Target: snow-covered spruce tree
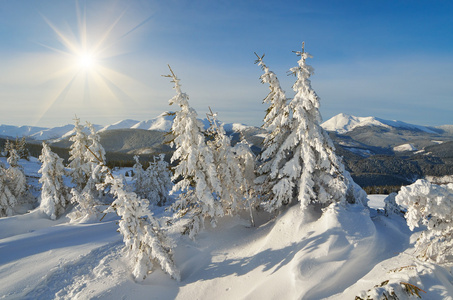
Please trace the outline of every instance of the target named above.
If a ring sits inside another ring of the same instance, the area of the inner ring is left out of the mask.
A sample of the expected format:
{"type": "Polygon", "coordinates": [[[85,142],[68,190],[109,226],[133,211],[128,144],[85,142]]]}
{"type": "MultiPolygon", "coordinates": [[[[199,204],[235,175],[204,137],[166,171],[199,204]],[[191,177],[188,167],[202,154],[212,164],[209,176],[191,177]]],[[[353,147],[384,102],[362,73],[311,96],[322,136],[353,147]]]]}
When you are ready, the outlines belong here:
{"type": "Polygon", "coordinates": [[[174,203],[173,208],[178,212],[178,216],[183,216],[189,212],[191,219],[185,230],[192,239],[196,235],[204,224],[205,218],[210,218],[212,226],[215,226],[217,218],[223,216],[223,210],[218,196],[222,193],[220,184],[214,163],[214,158],[211,149],[206,145],[205,137],[202,133],[202,124],[197,119],[197,114],[195,110],[189,106],[187,94],[181,91],[180,81],[170,68],[171,75],[167,75],[175,85],[176,95],[169,101],[170,105],[175,104],[180,107],[180,111],[176,112],[171,131],[173,138],[170,145],[176,149],[171,159],[172,162],[177,162],[174,172],[173,179],[176,183],[173,187],[171,193],[179,193],[178,200],[174,203]]]}
{"type": "Polygon", "coordinates": [[[420,179],[413,184],[402,188],[395,199],[399,205],[407,207],[407,211],[405,215],[408,225],[411,230],[422,225],[426,226],[426,230],[422,232],[416,243],[416,247],[420,258],[427,260],[432,260],[438,263],[453,262],[453,184],[441,185],[432,184],[424,179],[420,179]]]}
{"type": "MultiPolygon", "coordinates": [[[[325,205],[335,202],[366,202],[366,194],[353,181],[334,151],[333,143],[327,134],[320,125],[321,119],[319,111],[319,99],[312,87],[309,78],[313,73],[312,67],[306,64],[306,59],[311,56],[305,51],[303,46],[302,51],[296,52],[300,59],[297,66],[289,70],[297,77],[293,88],[295,95],[288,105],[290,116],[289,122],[283,121],[284,127],[285,140],[277,143],[269,143],[264,151],[264,158],[273,156],[271,167],[267,167],[262,171],[269,177],[263,182],[269,182],[268,186],[272,188],[267,198],[266,207],[269,212],[297,199],[303,209],[311,203],[319,203],[325,205]],[[272,147],[270,151],[266,149],[272,147]]],[[[284,120],[283,116],[279,117],[284,120]]]]}
{"type": "Polygon", "coordinates": [[[140,156],[136,155],[134,157],[135,163],[133,167],[133,175],[135,190],[136,194],[140,197],[149,199],[147,197],[149,190],[149,179],[144,169],[143,170],[143,166],[140,162],[139,157],[140,156]]]}
{"type": "Polygon", "coordinates": [[[10,151],[15,148],[14,144],[7,138],[5,143],[3,153],[1,153],[5,156],[9,156],[10,151]]]}
{"type": "MultiPolygon", "coordinates": [[[[151,212],[148,208],[149,204],[148,200],[139,198],[135,193],[126,191],[122,179],[113,177],[109,171],[109,176],[106,176],[105,183],[111,186],[110,191],[116,199],[106,211],[109,212],[115,211],[121,218],[119,222],[119,232],[123,235],[123,239],[128,257],[133,260],[133,274],[136,280],[142,281],[153,269],[154,263],[158,263],[163,271],[167,273],[173,278],[179,281],[180,277],[179,272],[175,266],[172,255],[172,250],[174,244],[161,229],[159,222],[153,216],[151,212]]],[[[104,172],[109,170],[104,166],[104,172]]]]}
{"type": "Polygon", "coordinates": [[[6,171],[6,174],[8,178],[8,183],[10,190],[18,201],[25,197],[28,188],[24,172],[18,162],[20,157],[15,149],[12,149],[8,158],[7,161],[10,166],[6,171]]]}
{"type": "Polygon", "coordinates": [[[82,191],[88,181],[90,169],[87,163],[87,158],[86,153],[88,144],[88,140],[87,136],[84,131],[84,127],[80,123],[80,119],[76,117],[74,118],[75,124],[74,128],[75,134],[68,139],[72,142],[69,154],[70,154],[68,167],[70,168],[69,175],[71,176],[74,187],[78,192],[82,191]]]}
{"type": "Polygon", "coordinates": [[[43,163],[39,171],[42,175],[39,181],[42,185],[40,209],[45,213],[53,220],[54,220],[64,213],[66,208],[69,203],[70,196],[68,192],[68,188],[64,185],[63,179],[64,171],[63,159],[51,151],[50,147],[45,143],[43,143],[42,153],[38,159],[43,163]]]}
{"type": "Polygon", "coordinates": [[[146,198],[152,203],[154,203],[159,206],[163,206],[171,200],[169,192],[172,188],[173,184],[171,178],[171,174],[169,170],[169,165],[164,159],[164,154],[160,154],[159,156],[155,156],[146,171],[146,176],[148,179],[148,194],[146,198]]]}
{"type": "MultiPolygon", "coordinates": [[[[255,53],[258,59],[254,62],[262,68],[264,73],[260,78],[262,83],[268,83],[270,91],[262,103],[269,103],[262,127],[267,132],[263,144],[263,150],[258,157],[259,162],[257,171],[258,175],[257,182],[257,187],[264,202],[270,202],[275,197],[276,193],[273,189],[280,179],[278,172],[285,161],[290,154],[286,149],[281,147],[291,132],[291,120],[290,112],[285,93],[281,87],[276,74],[269,70],[268,66],[263,62],[264,54],[260,57],[255,53]]],[[[290,202],[291,196],[284,199],[280,199],[278,206],[282,204],[286,204],[290,202]]],[[[291,189],[293,187],[287,186],[291,189]]]]}
{"type": "Polygon", "coordinates": [[[208,117],[210,124],[208,132],[212,139],[208,141],[208,145],[212,150],[214,157],[214,163],[217,169],[218,178],[221,186],[221,193],[219,194],[224,212],[228,214],[234,214],[241,210],[248,208],[252,209],[253,203],[252,202],[254,183],[254,156],[249,146],[244,140],[232,147],[231,142],[231,138],[227,136],[223,127],[218,121],[215,114],[211,113],[208,117]]]}
{"type": "Polygon", "coordinates": [[[96,216],[98,212],[95,206],[99,204],[99,200],[103,195],[103,191],[97,189],[97,185],[104,182],[105,173],[101,171],[105,161],[105,151],[100,142],[100,137],[91,123],[87,122],[86,127],[90,130],[90,134],[87,138],[87,142],[89,146],[86,146],[84,157],[86,161],[84,169],[87,172],[88,178],[81,191],[75,187],[71,191],[72,197],[70,202],[77,204],[73,212],[67,216],[74,220],[89,216],[96,216]]]}
{"type": "Polygon", "coordinates": [[[29,160],[29,151],[27,148],[26,139],[27,138],[23,137],[18,141],[16,141],[16,149],[18,154],[20,158],[24,159],[29,160]]]}
{"type": "Polygon", "coordinates": [[[11,191],[8,184],[8,177],[6,173],[6,170],[3,164],[0,161],[0,217],[10,216],[14,214],[14,210],[13,209],[17,204],[17,200],[16,198],[11,191]]]}
{"type": "Polygon", "coordinates": [[[101,168],[97,167],[101,164],[105,164],[105,151],[103,147],[100,142],[100,135],[96,131],[94,127],[91,123],[87,122],[87,127],[90,131],[90,135],[88,137],[88,146],[85,152],[85,158],[87,162],[88,167],[87,167],[89,178],[85,187],[84,188],[85,191],[90,191],[94,195],[101,196],[100,192],[97,192],[96,185],[104,181],[105,173],[101,173],[101,168]]]}

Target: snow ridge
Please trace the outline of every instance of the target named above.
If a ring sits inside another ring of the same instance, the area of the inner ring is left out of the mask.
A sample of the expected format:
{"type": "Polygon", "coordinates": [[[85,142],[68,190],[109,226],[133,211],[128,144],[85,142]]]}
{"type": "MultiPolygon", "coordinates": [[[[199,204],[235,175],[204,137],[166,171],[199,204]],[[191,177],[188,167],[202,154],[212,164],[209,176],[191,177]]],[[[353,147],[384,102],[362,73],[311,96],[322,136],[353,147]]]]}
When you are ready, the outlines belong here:
{"type": "Polygon", "coordinates": [[[393,120],[387,120],[375,117],[358,117],[341,113],[324,122],[321,126],[328,131],[333,131],[342,134],[349,132],[358,127],[373,126],[377,126],[387,128],[396,128],[413,130],[417,130],[429,133],[437,133],[428,127],[406,123],[401,121],[393,120]]]}

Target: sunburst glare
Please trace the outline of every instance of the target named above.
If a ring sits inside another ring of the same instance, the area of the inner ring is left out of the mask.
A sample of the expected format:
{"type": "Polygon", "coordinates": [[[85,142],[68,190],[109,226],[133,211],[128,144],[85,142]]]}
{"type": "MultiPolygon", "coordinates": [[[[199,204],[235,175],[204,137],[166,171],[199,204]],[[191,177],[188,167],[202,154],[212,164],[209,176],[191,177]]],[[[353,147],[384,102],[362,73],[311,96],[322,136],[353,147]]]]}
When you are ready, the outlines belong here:
{"type": "Polygon", "coordinates": [[[56,93],[45,105],[40,114],[38,122],[50,114],[50,110],[57,111],[63,109],[59,106],[76,110],[82,109],[86,110],[110,112],[115,109],[120,110],[126,100],[131,100],[126,91],[122,89],[122,84],[135,81],[121,72],[112,68],[111,63],[115,61],[117,56],[122,53],[120,48],[125,38],[147,22],[136,23],[128,26],[121,23],[125,11],[107,24],[88,23],[86,9],[81,10],[77,2],[75,12],[77,19],[77,26],[62,31],[63,26],[57,26],[43,15],[44,20],[55,33],[60,45],[55,46],[41,45],[55,52],[55,57],[60,56],[57,60],[61,62],[50,77],[60,85],[55,88],[56,93]]]}

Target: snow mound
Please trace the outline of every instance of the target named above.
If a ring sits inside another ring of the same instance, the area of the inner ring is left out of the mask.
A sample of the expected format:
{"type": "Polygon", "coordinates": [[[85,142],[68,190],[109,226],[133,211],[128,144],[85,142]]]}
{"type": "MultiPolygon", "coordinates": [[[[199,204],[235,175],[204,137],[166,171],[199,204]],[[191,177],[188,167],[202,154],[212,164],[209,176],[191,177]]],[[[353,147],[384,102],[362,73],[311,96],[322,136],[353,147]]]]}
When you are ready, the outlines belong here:
{"type": "Polygon", "coordinates": [[[380,118],[374,117],[358,117],[341,113],[324,122],[321,126],[328,131],[333,131],[341,134],[349,132],[358,127],[371,126],[377,126],[387,128],[396,128],[414,130],[421,131],[429,133],[437,133],[428,127],[406,123],[401,121],[392,120],[385,120],[380,118]]]}
{"type": "Polygon", "coordinates": [[[397,146],[393,148],[393,151],[398,152],[413,151],[417,151],[418,149],[412,144],[403,144],[398,146],[397,146]]]}

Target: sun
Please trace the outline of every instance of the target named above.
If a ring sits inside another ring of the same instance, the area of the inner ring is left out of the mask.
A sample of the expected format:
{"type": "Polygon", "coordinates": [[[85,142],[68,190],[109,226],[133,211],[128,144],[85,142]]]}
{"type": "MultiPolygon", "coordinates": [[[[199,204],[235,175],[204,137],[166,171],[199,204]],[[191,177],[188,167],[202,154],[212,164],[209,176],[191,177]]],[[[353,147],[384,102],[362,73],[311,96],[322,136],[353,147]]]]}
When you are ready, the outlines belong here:
{"type": "Polygon", "coordinates": [[[87,71],[94,71],[96,68],[97,63],[97,59],[95,55],[90,53],[85,52],[80,54],[79,54],[77,58],[77,64],[79,68],[79,69],[87,71]]]}
{"type": "Polygon", "coordinates": [[[94,13],[88,14],[88,16],[97,16],[88,22],[86,3],[82,8],[76,0],[75,14],[77,23],[64,23],[57,26],[43,15],[43,19],[54,33],[56,39],[50,44],[38,43],[51,51],[49,57],[49,70],[52,70],[45,79],[48,86],[53,85],[39,115],[39,121],[49,115],[49,111],[63,111],[69,109],[80,111],[109,113],[113,114],[125,108],[131,98],[128,94],[129,90],[124,89],[137,84],[136,80],[117,69],[121,64],[122,56],[130,51],[130,38],[136,39],[136,35],[140,33],[138,29],[144,26],[152,17],[148,17],[140,22],[136,18],[126,17],[127,10],[113,10],[110,14],[94,13]]]}

